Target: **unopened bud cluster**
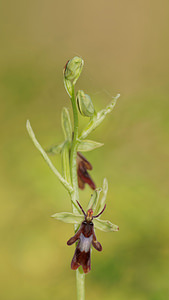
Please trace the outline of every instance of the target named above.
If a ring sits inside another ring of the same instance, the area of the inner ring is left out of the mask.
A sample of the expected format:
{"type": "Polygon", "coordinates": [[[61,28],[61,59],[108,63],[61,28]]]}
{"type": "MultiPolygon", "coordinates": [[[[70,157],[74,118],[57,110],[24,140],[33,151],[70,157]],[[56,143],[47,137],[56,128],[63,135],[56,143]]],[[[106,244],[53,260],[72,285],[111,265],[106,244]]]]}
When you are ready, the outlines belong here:
{"type": "Polygon", "coordinates": [[[73,84],[75,84],[79,77],[81,73],[84,63],[84,62],[81,58],[77,57],[72,58],[74,59],[69,60],[66,64],[64,68],[64,77],[65,79],[73,82],[73,84]]]}
{"type": "MultiPolygon", "coordinates": [[[[72,58],[74,59],[69,60],[66,64],[64,68],[64,79],[65,87],[70,97],[72,97],[72,85],[74,86],[80,75],[84,64],[84,62],[81,58],[77,57],[72,58]]],[[[84,91],[80,90],[77,92],[76,99],[79,111],[80,112],[82,116],[88,117],[92,117],[94,114],[95,110],[91,99],[89,95],[85,94],[84,91]]]]}

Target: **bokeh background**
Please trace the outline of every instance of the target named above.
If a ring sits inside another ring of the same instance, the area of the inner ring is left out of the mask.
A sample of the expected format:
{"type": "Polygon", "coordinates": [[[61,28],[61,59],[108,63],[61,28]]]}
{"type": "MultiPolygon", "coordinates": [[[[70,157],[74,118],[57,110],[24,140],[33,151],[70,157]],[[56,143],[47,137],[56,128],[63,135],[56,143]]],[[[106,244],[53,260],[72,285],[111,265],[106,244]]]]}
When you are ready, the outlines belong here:
{"type": "MultiPolygon", "coordinates": [[[[91,96],[97,110],[105,107],[116,94],[120,92],[121,96],[112,114],[108,116],[102,125],[90,137],[105,144],[103,148],[87,153],[86,157],[93,163],[92,175],[98,187],[102,185],[103,178],[107,177],[109,184],[107,208],[103,217],[120,226],[119,233],[110,233],[96,232],[98,239],[102,244],[104,249],[102,253],[93,250],[92,259],[92,271],[86,276],[86,299],[145,300],[169,300],[169,75],[169,43],[168,36],[169,24],[168,20],[169,2],[164,0],[120,1],[74,1],[38,1],[8,1],[1,1],[0,17],[1,21],[0,34],[0,123],[1,140],[0,149],[0,182],[1,204],[0,215],[1,236],[0,277],[0,300],[35,300],[76,299],[75,274],[69,267],[75,247],[67,247],[66,242],[73,233],[73,226],[59,222],[49,217],[56,212],[72,210],[67,193],[49,169],[32,143],[25,129],[26,119],[29,118],[38,139],[44,148],[61,142],[63,138],[60,122],[61,110],[63,106],[71,108],[69,99],[64,89],[62,77],[62,70],[67,60],[78,54],[85,60],[84,70],[76,86],[91,96]]],[[[92,191],[87,187],[84,192],[80,192],[81,203],[85,206],[92,191]]],[[[60,170],[60,157],[56,156],[51,159],[60,170]]]]}

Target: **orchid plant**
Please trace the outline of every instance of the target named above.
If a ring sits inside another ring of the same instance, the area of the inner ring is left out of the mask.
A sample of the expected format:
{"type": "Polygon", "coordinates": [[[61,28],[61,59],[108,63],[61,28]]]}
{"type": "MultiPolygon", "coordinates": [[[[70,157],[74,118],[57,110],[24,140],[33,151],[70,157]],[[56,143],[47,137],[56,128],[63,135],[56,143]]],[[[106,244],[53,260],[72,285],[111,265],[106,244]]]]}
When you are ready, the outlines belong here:
{"type": "MultiPolygon", "coordinates": [[[[119,227],[113,224],[109,221],[100,219],[100,215],[105,208],[106,199],[108,188],[108,182],[106,178],[104,179],[102,188],[97,188],[94,182],[90,176],[88,171],[92,170],[92,166],[82,154],[81,152],[91,151],[104,145],[98,142],[86,139],[90,133],[100,125],[108,113],[112,111],[120,95],[118,94],[112,100],[108,106],[97,113],[89,95],[85,94],[82,90],[78,90],[75,96],[75,86],[83,68],[84,62],[81,57],[75,57],[66,63],[63,72],[64,85],[71,101],[73,112],[73,129],[68,109],[64,107],[61,114],[61,122],[64,135],[64,141],[60,144],[50,147],[46,152],[42,147],[36,138],[28,119],[26,124],[27,130],[34,144],[41,154],[53,172],[69,193],[72,205],[72,212],[62,212],[56,213],[51,217],[64,222],[74,224],[75,237],[79,231],[79,225],[85,223],[84,218],[85,214],[85,219],[97,229],[108,232],[113,231],[118,231],[119,227]],[[78,189],[85,189],[85,184],[88,184],[93,189],[93,193],[86,208],[87,214],[84,213],[79,200],[79,194],[78,189]],[[62,174],[57,170],[49,158],[49,154],[60,154],[62,161],[62,174]],[[79,127],[78,112],[88,120],[88,123],[79,134],[79,127]],[[97,215],[97,219],[93,216],[93,212],[97,215]],[[99,196],[102,191],[102,197],[99,196]],[[89,214],[90,218],[86,219],[89,214]]],[[[77,299],[80,300],[85,300],[85,275],[82,268],[78,268],[82,263],[78,262],[76,273],[77,299]]],[[[101,246],[99,242],[96,241],[101,246]]]]}

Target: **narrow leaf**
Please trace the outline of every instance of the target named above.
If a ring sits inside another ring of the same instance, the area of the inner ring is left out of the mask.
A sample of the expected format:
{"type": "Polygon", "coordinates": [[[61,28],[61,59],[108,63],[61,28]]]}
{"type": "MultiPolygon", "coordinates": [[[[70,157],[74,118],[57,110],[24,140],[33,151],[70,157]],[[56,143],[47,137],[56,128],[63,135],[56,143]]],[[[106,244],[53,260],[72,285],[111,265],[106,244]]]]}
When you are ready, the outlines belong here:
{"type": "Polygon", "coordinates": [[[94,224],[95,228],[99,229],[99,230],[107,232],[114,231],[118,231],[119,229],[119,227],[118,226],[111,223],[110,221],[98,219],[94,219],[94,224]]]}
{"type": "Polygon", "coordinates": [[[90,151],[100,147],[104,145],[105,144],[97,142],[90,140],[82,140],[78,146],[78,151],[83,152],[90,151]]]}
{"type": "Polygon", "coordinates": [[[67,223],[78,224],[82,224],[80,223],[84,220],[84,216],[79,214],[77,214],[66,212],[59,212],[61,213],[57,213],[51,216],[51,217],[64,222],[67,223]]]}
{"type": "Polygon", "coordinates": [[[103,189],[99,188],[95,190],[91,196],[91,197],[88,204],[87,209],[88,211],[91,207],[93,210],[94,211],[97,205],[100,194],[100,193],[102,190],[103,189]]]}
{"type": "Polygon", "coordinates": [[[65,139],[66,141],[67,139],[70,143],[72,140],[72,128],[69,112],[67,108],[65,106],[62,111],[61,118],[62,128],[64,133],[65,139]]]}
{"type": "Polygon", "coordinates": [[[31,126],[31,125],[28,119],[26,123],[26,127],[30,137],[32,140],[35,146],[40,152],[46,162],[50,168],[57,177],[59,180],[65,187],[69,193],[72,193],[73,191],[73,189],[71,185],[62,177],[58,171],[54,166],[46,153],[36,138],[31,126]]]}

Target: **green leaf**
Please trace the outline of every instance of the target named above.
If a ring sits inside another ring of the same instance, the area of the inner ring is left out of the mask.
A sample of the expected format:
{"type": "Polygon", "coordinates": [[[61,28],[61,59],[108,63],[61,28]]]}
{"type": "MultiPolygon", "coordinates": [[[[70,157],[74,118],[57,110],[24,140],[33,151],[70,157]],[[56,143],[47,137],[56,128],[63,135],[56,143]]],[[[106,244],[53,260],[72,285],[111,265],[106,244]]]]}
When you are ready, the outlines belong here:
{"type": "Polygon", "coordinates": [[[113,98],[113,99],[109,105],[104,109],[102,110],[92,117],[90,121],[84,130],[83,129],[79,137],[81,139],[82,139],[86,138],[93,130],[97,128],[104,119],[108,113],[110,113],[113,109],[114,108],[118,98],[120,97],[120,94],[117,94],[117,96],[113,98]]]}
{"type": "Polygon", "coordinates": [[[64,144],[65,142],[62,143],[58,145],[55,145],[45,151],[48,153],[51,154],[60,154],[62,150],[62,149],[64,146],[64,144]]]}
{"type": "Polygon", "coordinates": [[[69,142],[67,142],[69,141],[65,142],[64,146],[63,146],[61,154],[62,154],[62,166],[63,176],[68,183],[71,183],[70,172],[70,168],[69,153],[69,142]]]}
{"type": "Polygon", "coordinates": [[[104,208],[106,200],[108,189],[108,182],[106,178],[104,178],[103,182],[103,186],[102,190],[103,194],[98,206],[97,211],[95,212],[99,213],[104,208]]]}
{"type": "Polygon", "coordinates": [[[67,139],[70,143],[72,140],[72,128],[69,112],[67,108],[65,106],[62,111],[61,118],[62,128],[64,133],[65,139],[66,141],[67,139]]]}
{"type": "Polygon", "coordinates": [[[104,145],[105,144],[97,142],[90,140],[82,140],[78,146],[78,151],[83,152],[90,151],[100,147],[104,145]]]}
{"type": "Polygon", "coordinates": [[[91,197],[88,204],[87,209],[88,211],[91,207],[93,210],[94,211],[97,205],[100,194],[100,193],[102,190],[103,189],[99,188],[95,190],[91,196],[91,197]]]}
{"type": "Polygon", "coordinates": [[[119,227],[118,226],[111,223],[110,221],[98,219],[94,219],[94,224],[95,228],[99,229],[99,230],[107,232],[114,231],[118,231],[119,229],[119,227]]]}
{"type": "Polygon", "coordinates": [[[77,214],[66,212],[59,212],[61,213],[57,213],[51,216],[51,217],[66,223],[79,224],[81,224],[84,219],[84,216],[79,214],[77,214]]]}

